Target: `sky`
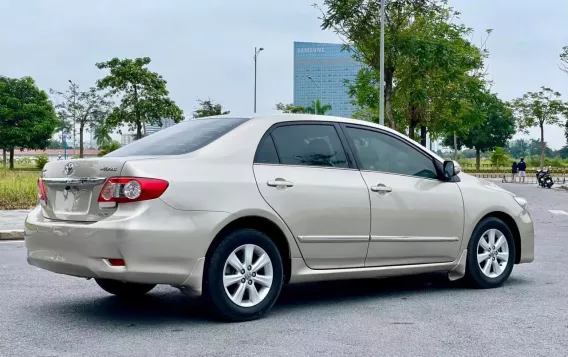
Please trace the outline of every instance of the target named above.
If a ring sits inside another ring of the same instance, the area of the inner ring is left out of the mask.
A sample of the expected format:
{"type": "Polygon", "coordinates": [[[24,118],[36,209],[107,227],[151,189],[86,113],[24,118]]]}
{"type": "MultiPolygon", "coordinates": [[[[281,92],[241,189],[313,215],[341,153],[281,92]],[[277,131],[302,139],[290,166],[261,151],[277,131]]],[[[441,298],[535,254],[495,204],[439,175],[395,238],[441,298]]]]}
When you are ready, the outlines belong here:
{"type": "MultiPolygon", "coordinates": [[[[188,118],[196,108],[198,99],[212,99],[235,113],[253,113],[254,47],[264,47],[258,59],[258,77],[257,112],[273,112],[277,102],[291,103],[293,96],[293,41],[341,42],[335,33],[321,30],[318,10],[311,6],[316,0],[245,0],[241,1],[203,0],[0,0],[0,74],[11,77],[32,76],[42,89],[65,90],[70,79],[86,90],[106,73],[95,67],[95,63],[109,60],[114,57],[129,58],[149,56],[152,60],[149,69],[161,74],[167,81],[171,97],[184,111],[188,118]]],[[[530,91],[538,91],[541,86],[548,86],[564,94],[564,100],[568,100],[568,76],[559,70],[559,55],[563,46],[568,44],[567,18],[568,14],[568,0],[450,0],[451,5],[461,12],[461,22],[475,30],[473,40],[479,44],[486,28],[494,30],[488,42],[490,57],[487,63],[490,77],[494,81],[493,90],[504,100],[510,100],[530,91]]],[[[545,139],[556,150],[566,143],[562,127],[545,127],[545,139]]],[[[530,137],[538,138],[538,130],[532,130],[530,137]]]]}

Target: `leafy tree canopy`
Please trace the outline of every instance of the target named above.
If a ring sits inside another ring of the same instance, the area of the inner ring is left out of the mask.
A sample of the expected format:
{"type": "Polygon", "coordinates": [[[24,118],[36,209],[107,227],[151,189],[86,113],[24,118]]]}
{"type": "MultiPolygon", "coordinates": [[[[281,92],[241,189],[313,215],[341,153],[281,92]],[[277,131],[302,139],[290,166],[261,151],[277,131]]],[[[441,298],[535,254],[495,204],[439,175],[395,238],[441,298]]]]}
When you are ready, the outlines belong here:
{"type": "MultiPolygon", "coordinates": [[[[458,137],[458,147],[464,146],[476,150],[477,164],[480,165],[480,153],[486,151],[490,151],[497,147],[505,147],[507,143],[515,133],[515,120],[509,108],[494,94],[485,91],[483,98],[477,103],[478,108],[475,109],[475,113],[479,114],[482,118],[478,125],[474,126],[465,134],[458,137]]],[[[453,146],[453,135],[444,138],[444,145],[453,146]]]]}
{"type": "Polygon", "coordinates": [[[24,149],[46,149],[53,134],[59,125],[53,105],[49,100],[46,92],[38,88],[32,78],[28,77],[16,79],[0,76],[0,148],[10,152],[10,168],[14,167],[13,153],[15,148],[24,149]]]}
{"type": "Polygon", "coordinates": [[[302,106],[296,106],[292,104],[287,104],[280,103],[276,104],[276,110],[281,111],[284,113],[304,113],[306,109],[302,106]]]}
{"type": "Polygon", "coordinates": [[[84,133],[85,129],[93,130],[102,116],[107,116],[111,104],[108,94],[101,93],[99,89],[93,87],[86,91],[81,91],[79,87],[76,83],[69,81],[69,88],[64,92],[51,90],[51,93],[56,95],[63,100],[56,104],[57,113],[64,127],[65,131],[74,133],[77,125],[79,133],[79,157],[83,158],[84,144],[84,133]]]}
{"type": "Polygon", "coordinates": [[[113,109],[108,118],[108,124],[116,127],[123,124],[128,125],[130,130],[135,130],[137,139],[142,138],[144,125],[155,125],[162,126],[162,118],[169,118],[177,122],[183,120],[183,111],[169,97],[169,93],[166,87],[167,82],[158,73],[150,71],[147,66],[152,60],[148,57],[133,59],[124,59],[114,58],[109,61],[95,64],[100,69],[106,69],[110,72],[107,76],[97,81],[97,86],[102,89],[109,89],[111,93],[119,98],[120,104],[113,109]]]}
{"type": "Polygon", "coordinates": [[[528,132],[529,128],[540,127],[540,140],[541,144],[540,165],[544,167],[545,150],[544,129],[544,125],[562,125],[561,120],[561,115],[568,115],[568,104],[561,100],[561,94],[548,87],[541,87],[541,90],[537,92],[529,92],[511,102],[511,107],[515,112],[519,129],[528,132]]]}
{"type": "Polygon", "coordinates": [[[195,118],[207,117],[212,116],[225,115],[230,113],[230,111],[224,110],[221,104],[216,103],[210,99],[206,100],[198,100],[199,105],[198,109],[194,111],[193,116],[195,118]]]}
{"type": "Polygon", "coordinates": [[[332,106],[328,104],[322,105],[321,101],[318,99],[314,100],[313,99],[311,106],[307,107],[304,108],[304,112],[310,114],[325,115],[325,113],[331,110],[332,110],[332,106]]]}

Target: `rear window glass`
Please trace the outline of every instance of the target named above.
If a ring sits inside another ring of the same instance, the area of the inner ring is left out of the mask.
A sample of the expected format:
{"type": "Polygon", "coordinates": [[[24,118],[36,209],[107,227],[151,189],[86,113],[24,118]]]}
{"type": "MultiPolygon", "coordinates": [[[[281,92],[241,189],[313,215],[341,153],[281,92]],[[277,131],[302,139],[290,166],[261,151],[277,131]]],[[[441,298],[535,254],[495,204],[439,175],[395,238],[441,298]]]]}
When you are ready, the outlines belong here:
{"type": "Polygon", "coordinates": [[[215,118],[213,119],[203,119],[184,121],[173,126],[159,131],[131,143],[104,156],[107,157],[144,156],[177,155],[190,153],[203,147],[214,141],[248,120],[245,118],[215,118]]]}

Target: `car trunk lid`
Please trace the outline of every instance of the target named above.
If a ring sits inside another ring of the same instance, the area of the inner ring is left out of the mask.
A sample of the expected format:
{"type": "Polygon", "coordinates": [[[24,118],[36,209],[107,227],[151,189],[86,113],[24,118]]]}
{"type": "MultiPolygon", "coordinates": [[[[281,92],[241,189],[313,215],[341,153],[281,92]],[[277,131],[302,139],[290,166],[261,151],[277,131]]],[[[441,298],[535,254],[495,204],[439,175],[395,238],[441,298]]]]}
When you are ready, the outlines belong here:
{"type": "Polygon", "coordinates": [[[108,178],[120,175],[127,158],[97,158],[95,159],[85,159],[63,160],[48,163],[42,172],[41,179],[45,188],[46,200],[41,202],[42,210],[44,217],[56,220],[90,222],[98,221],[116,212],[116,204],[99,206],[98,197],[103,187],[108,178]]]}

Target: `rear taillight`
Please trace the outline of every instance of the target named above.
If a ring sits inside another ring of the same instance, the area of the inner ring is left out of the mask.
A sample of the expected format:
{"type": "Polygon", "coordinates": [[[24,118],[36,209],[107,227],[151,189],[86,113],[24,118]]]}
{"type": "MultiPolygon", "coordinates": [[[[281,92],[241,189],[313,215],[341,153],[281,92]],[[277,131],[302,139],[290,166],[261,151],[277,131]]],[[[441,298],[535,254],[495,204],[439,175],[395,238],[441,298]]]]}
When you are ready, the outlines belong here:
{"type": "Polygon", "coordinates": [[[103,187],[98,199],[98,203],[113,202],[120,203],[141,201],[154,199],[160,197],[168,187],[169,183],[167,181],[158,179],[133,177],[110,177],[103,187]]]}
{"type": "Polygon", "coordinates": [[[45,186],[43,181],[40,177],[37,182],[38,192],[38,200],[46,202],[47,200],[47,196],[45,186]]]}

